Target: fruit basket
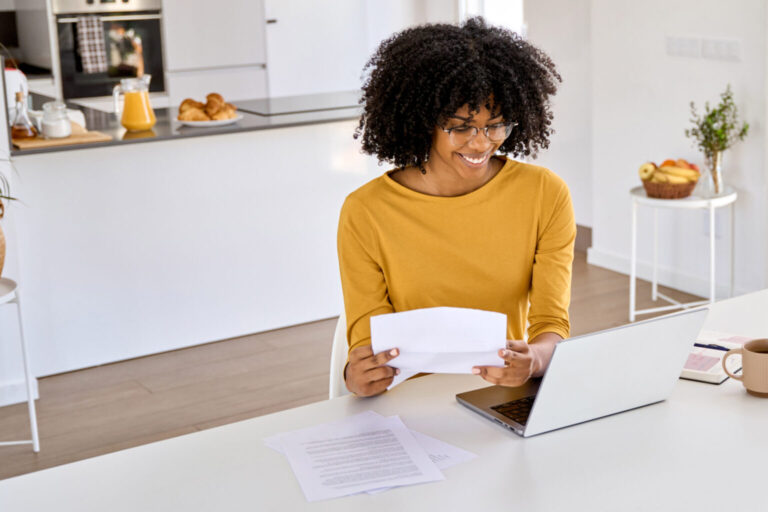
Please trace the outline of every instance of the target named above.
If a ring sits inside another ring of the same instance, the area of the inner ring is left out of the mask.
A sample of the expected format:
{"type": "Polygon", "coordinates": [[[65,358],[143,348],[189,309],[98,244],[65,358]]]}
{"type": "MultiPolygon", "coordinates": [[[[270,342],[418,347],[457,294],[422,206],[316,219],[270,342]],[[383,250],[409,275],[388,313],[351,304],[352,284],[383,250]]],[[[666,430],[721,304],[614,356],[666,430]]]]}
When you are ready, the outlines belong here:
{"type": "Polygon", "coordinates": [[[683,159],[665,160],[660,167],[652,162],[647,162],[640,167],[639,174],[646,192],[649,197],[664,199],[680,199],[690,196],[698,181],[700,174],[697,165],[689,163],[683,159]]]}

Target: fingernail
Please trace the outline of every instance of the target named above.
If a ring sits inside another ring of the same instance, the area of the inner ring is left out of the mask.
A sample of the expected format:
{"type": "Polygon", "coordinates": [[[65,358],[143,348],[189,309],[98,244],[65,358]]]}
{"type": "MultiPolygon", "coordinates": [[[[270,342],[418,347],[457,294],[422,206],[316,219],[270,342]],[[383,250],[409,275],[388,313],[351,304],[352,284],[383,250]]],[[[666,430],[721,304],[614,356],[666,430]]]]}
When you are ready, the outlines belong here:
{"type": "Polygon", "coordinates": [[[395,375],[399,375],[400,374],[400,370],[399,369],[395,369],[395,375]]]}
{"type": "Polygon", "coordinates": [[[473,374],[478,375],[482,372],[481,371],[479,368],[473,368],[472,371],[473,374]]]}
{"type": "Polygon", "coordinates": [[[396,356],[398,355],[398,351],[397,349],[393,349],[390,351],[390,355],[392,356],[396,356]]]}

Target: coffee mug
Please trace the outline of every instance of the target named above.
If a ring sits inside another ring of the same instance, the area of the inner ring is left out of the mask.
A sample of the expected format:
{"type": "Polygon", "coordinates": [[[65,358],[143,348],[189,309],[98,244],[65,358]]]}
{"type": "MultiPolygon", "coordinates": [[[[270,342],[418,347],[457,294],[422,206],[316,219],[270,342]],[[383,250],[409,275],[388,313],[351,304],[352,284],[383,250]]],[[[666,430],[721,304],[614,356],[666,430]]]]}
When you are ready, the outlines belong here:
{"type": "Polygon", "coordinates": [[[745,343],[742,348],[734,349],[728,351],[723,358],[722,363],[725,372],[732,378],[741,381],[745,387],[748,393],[755,396],[768,398],[768,339],[757,339],[745,343]],[[741,354],[742,358],[742,375],[738,376],[731,373],[726,366],[726,360],[731,356],[737,354],[741,354]]]}

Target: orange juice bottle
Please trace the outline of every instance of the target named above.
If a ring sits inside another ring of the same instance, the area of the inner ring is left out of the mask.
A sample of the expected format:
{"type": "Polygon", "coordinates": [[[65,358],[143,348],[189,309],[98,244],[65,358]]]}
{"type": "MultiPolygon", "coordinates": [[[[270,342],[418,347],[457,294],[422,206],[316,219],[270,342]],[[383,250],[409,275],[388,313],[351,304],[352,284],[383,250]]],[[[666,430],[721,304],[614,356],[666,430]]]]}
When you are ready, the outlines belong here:
{"type": "Polygon", "coordinates": [[[156,118],[150,103],[148,87],[149,88],[150,75],[146,75],[136,78],[122,79],[120,85],[115,86],[113,93],[116,115],[119,111],[119,98],[120,94],[124,94],[124,100],[121,118],[121,124],[129,131],[142,131],[151,129],[156,124],[156,118]]]}

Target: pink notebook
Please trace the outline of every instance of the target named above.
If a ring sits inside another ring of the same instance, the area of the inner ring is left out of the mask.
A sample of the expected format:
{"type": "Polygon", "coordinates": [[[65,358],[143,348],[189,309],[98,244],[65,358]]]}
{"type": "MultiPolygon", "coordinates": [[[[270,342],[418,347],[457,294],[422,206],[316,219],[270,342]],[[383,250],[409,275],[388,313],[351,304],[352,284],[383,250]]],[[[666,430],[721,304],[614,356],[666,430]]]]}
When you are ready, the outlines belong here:
{"type": "MultiPolygon", "coordinates": [[[[699,347],[694,346],[685,364],[681,374],[681,378],[719,384],[726,380],[728,376],[722,368],[722,359],[728,351],[719,349],[699,347]]],[[[726,333],[702,330],[694,343],[709,345],[715,345],[729,349],[739,348],[746,342],[752,339],[747,337],[726,333]]],[[[733,374],[741,370],[741,358],[733,355],[727,362],[729,369],[733,374]]]]}

